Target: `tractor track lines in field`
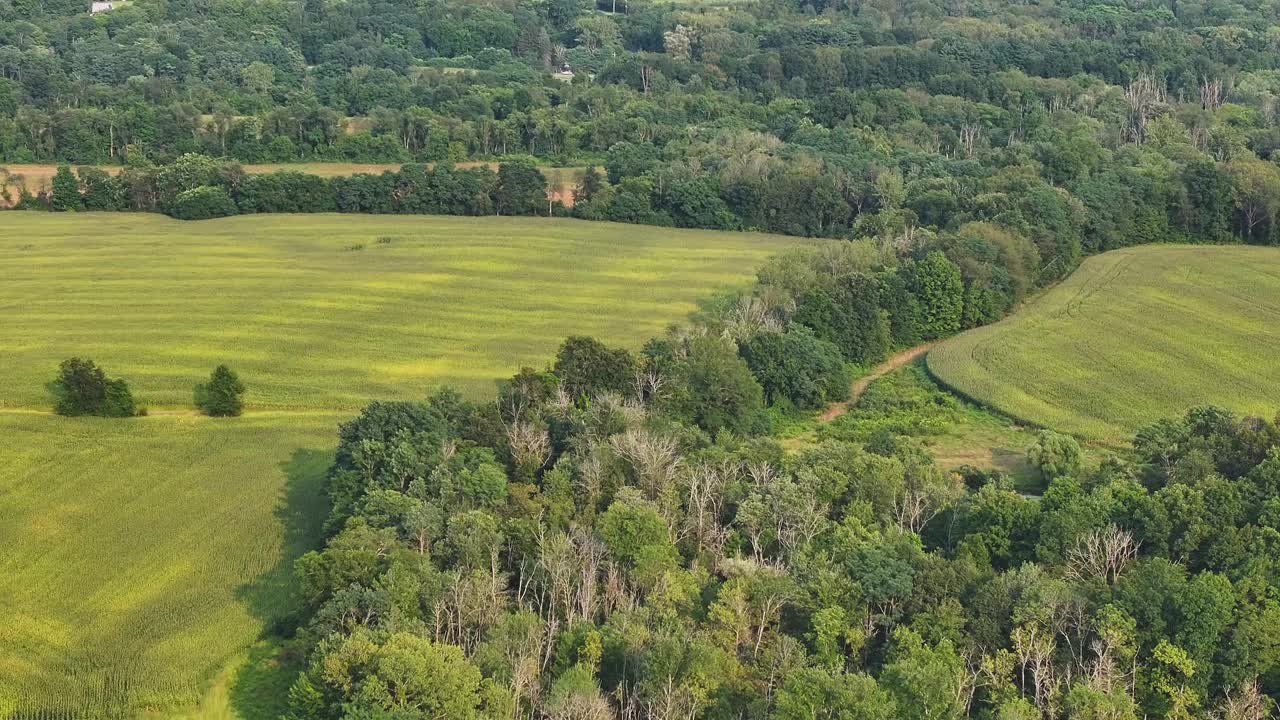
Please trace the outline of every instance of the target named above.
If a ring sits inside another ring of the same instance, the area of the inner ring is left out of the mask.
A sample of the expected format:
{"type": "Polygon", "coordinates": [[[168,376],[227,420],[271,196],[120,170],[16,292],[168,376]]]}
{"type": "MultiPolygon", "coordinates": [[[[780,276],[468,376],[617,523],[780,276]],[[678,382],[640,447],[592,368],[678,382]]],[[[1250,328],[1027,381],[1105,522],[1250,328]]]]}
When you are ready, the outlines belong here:
{"type": "Polygon", "coordinates": [[[1102,442],[1124,442],[1140,427],[1161,417],[1180,415],[1193,405],[1215,403],[1242,414],[1274,414],[1280,395],[1280,371],[1272,360],[1280,351],[1280,337],[1272,331],[1280,306],[1280,250],[1242,246],[1207,247],[1166,245],[1127,249],[1091,258],[1071,277],[1001,322],[957,336],[939,345],[929,356],[929,369],[946,385],[1007,415],[1102,442]]]}

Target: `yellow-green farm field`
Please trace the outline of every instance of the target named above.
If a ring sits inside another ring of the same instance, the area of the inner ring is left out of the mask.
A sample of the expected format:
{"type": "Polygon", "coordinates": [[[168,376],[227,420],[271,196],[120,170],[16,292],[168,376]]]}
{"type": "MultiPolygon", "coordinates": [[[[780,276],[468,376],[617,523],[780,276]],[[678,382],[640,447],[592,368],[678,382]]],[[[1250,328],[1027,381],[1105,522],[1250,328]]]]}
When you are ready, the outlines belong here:
{"type": "Polygon", "coordinates": [[[1088,259],[1073,275],[1008,319],[963,334],[939,345],[928,354],[928,369],[945,384],[967,396],[1021,420],[1107,443],[1123,443],[1144,425],[1162,417],[1181,414],[1198,404],[1216,404],[1243,414],[1274,415],[1280,408],[1280,350],[1280,249],[1252,247],[1150,246],[1115,251],[1088,259]]]}
{"type": "Polygon", "coordinates": [[[292,560],[314,544],[326,510],[318,489],[331,459],[336,427],[346,417],[334,414],[256,414],[233,420],[168,415],[127,420],[69,419],[43,414],[0,412],[0,580],[0,717],[133,717],[152,709],[161,713],[195,705],[220,668],[288,610],[292,560]]]}
{"type": "Polygon", "coordinates": [[[144,214],[61,215],[0,212],[0,513],[0,717],[168,717],[194,709],[215,680],[234,710],[243,684],[226,673],[287,609],[293,558],[315,544],[325,510],[319,489],[341,423],[374,398],[419,398],[448,383],[477,398],[490,396],[496,380],[526,366],[545,367],[564,335],[586,333],[632,349],[693,309],[696,300],[721,287],[746,284],[764,258],[790,240],[760,235],[702,232],[545,219],[263,215],[190,223],[144,214]],[[128,382],[151,416],[121,420],[56,418],[46,386],[61,358],[88,356],[128,382]],[[249,387],[245,417],[213,420],[190,414],[192,387],[222,361],[236,368],[249,387]]]}
{"type": "Polygon", "coordinates": [[[152,409],[191,408],[191,387],[221,361],[237,368],[249,386],[249,409],[356,410],[372,397],[419,397],[445,383],[476,396],[491,392],[494,380],[527,365],[542,367],[565,335],[584,334],[633,348],[695,308],[695,300],[722,286],[746,283],[765,257],[788,241],[780,237],[543,219],[306,215],[244,216],[189,224],[150,214],[63,215],[0,213],[0,407],[48,409],[51,400],[45,387],[61,358],[84,354],[130,382],[136,397],[152,409]]]}

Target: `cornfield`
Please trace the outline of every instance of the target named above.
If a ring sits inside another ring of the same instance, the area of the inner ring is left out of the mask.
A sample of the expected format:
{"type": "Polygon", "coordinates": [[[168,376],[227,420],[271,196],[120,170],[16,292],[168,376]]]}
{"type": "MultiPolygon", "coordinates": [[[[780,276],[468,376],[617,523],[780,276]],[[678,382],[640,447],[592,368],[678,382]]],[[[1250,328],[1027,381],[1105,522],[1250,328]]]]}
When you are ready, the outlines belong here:
{"type": "Polygon", "coordinates": [[[955,391],[1018,419],[1102,442],[1125,443],[1139,428],[1162,417],[1180,415],[1193,405],[1216,404],[1243,414],[1273,416],[1280,408],[1280,335],[1275,330],[1280,314],[1280,250],[1256,247],[1148,246],[1115,251],[1088,259],[1071,277],[1004,321],[968,332],[937,346],[927,358],[929,371],[955,391]]]}

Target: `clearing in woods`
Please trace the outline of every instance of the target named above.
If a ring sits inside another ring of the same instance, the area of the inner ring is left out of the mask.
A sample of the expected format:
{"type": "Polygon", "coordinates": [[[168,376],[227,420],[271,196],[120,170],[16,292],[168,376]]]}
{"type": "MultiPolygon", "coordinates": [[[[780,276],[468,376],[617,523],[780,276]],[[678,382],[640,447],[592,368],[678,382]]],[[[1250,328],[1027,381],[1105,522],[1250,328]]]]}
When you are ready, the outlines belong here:
{"type": "Polygon", "coordinates": [[[1213,403],[1243,414],[1274,415],[1280,407],[1280,334],[1274,331],[1280,316],[1280,249],[1255,247],[1186,246],[1149,246],[1115,251],[1088,259],[1072,276],[1006,320],[962,334],[937,346],[926,357],[930,373],[961,394],[1022,421],[1113,444],[1124,443],[1136,430],[1162,417],[1181,415],[1191,406],[1213,403]]]}
{"type": "Polygon", "coordinates": [[[491,395],[495,380],[526,366],[545,367],[564,336],[580,333],[633,348],[693,310],[695,300],[722,286],[746,284],[761,261],[793,238],[542,219],[257,214],[189,224],[150,214],[6,213],[0,253],[0,442],[0,608],[0,715],[162,716],[196,704],[228,663],[242,654],[289,606],[292,560],[317,541],[320,479],[331,460],[337,426],[372,398],[415,399],[446,383],[477,399],[491,395]],[[124,377],[153,416],[122,420],[59,418],[47,413],[53,401],[45,388],[60,360],[73,355],[93,358],[112,376],[124,377]],[[222,361],[234,367],[249,385],[245,418],[213,419],[190,415],[192,387],[222,361]]]}

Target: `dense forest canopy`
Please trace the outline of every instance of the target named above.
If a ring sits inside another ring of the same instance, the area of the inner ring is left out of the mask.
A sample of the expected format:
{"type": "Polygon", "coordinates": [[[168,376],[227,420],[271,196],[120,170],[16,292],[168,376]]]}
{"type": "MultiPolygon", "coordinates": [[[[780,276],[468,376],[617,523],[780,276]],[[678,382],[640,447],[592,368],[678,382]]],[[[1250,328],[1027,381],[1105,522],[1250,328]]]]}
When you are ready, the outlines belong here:
{"type": "Polygon", "coordinates": [[[1270,155],[1279,142],[1276,99],[1280,89],[1280,20],[1269,2],[1135,2],[741,2],[723,6],[565,0],[546,2],[277,2],[133,0],[92,16],[83,2],[0,3],[0,162],[168,163],[189,152],[245,162],[316,160],[439,162],[531,156],[543,162],[604,165],[609,182],[592,179],[575,211],[585,218],[699,227],[747,228],[806,235],[879,237],[906,245],[972,221],[993,222],[1036,243],[1045,272],[1061,276],[1083,252],[1168,239],[1273,241],[1280,180],[1270,155]],[[551,73],[568,64],[573,77],[551,73]]]}

